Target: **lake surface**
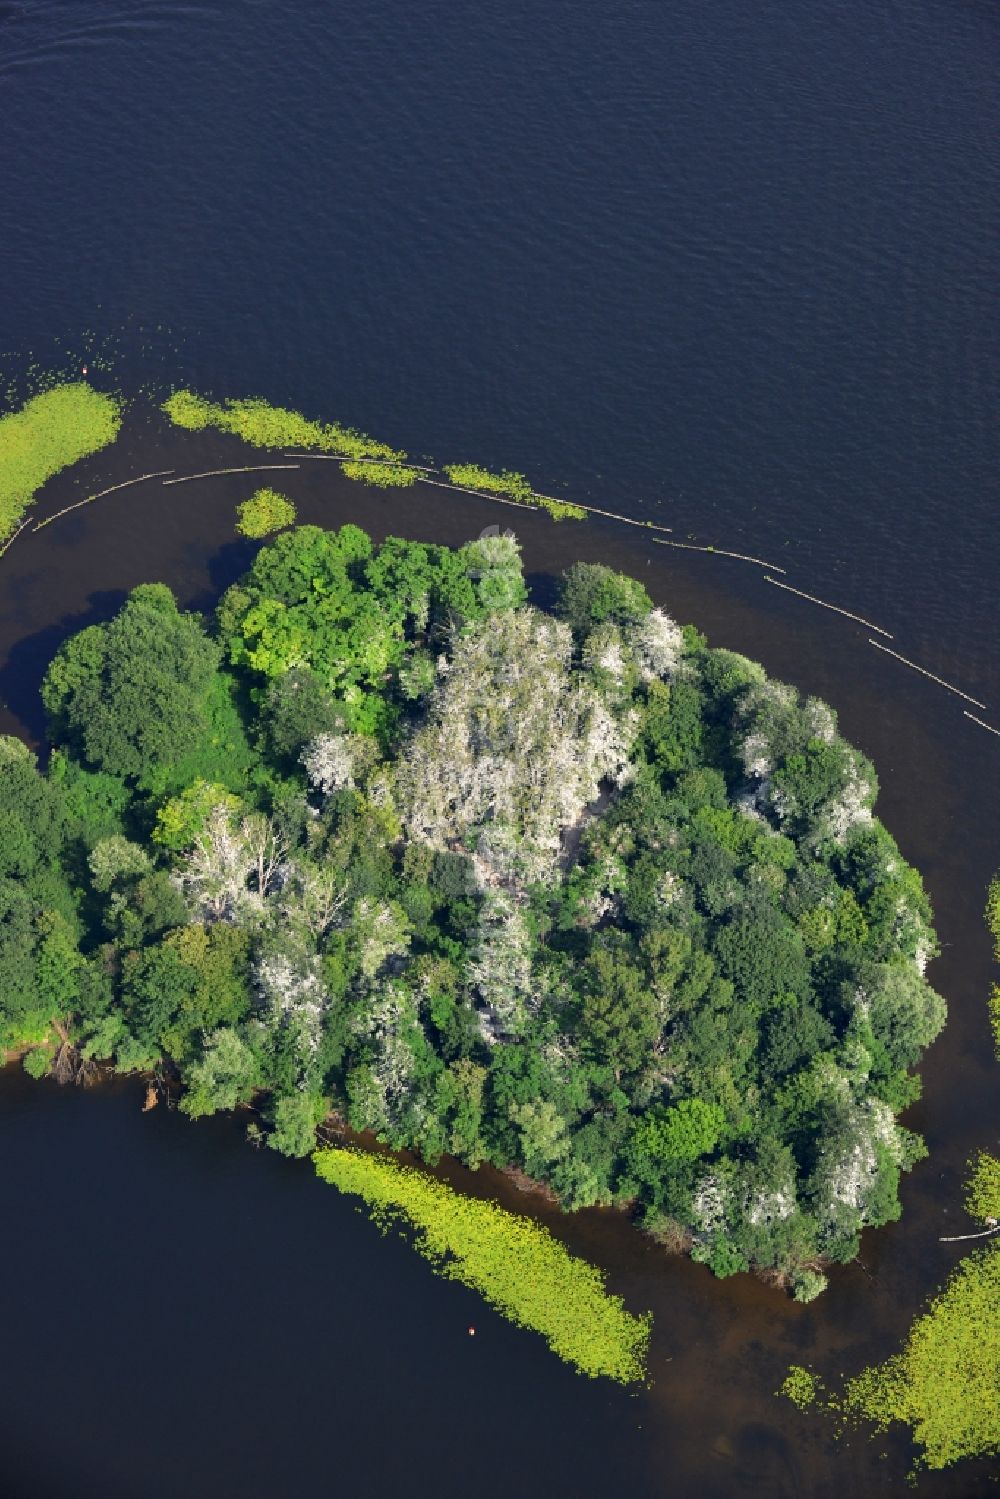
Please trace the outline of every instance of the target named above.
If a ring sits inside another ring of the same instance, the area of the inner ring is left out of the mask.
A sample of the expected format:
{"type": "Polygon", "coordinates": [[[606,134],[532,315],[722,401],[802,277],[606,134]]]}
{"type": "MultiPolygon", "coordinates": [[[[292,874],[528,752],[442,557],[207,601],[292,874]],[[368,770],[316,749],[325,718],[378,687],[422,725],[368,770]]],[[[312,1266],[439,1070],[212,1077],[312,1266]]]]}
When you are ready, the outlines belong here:
{"type": "MultiPolygon", "coordinates": [[[[883,788],[878,810],[930,886],[945,950],[930,975],[951,1003],[951,1023],[924,1065],[925,1096],[910,1118],[932,1152],[904,1186],[902,1223],[876,1233],[816,1305],[800,1308],[742,1276],[721,1284],[689,1262],[665,1260],[610,1213],[550,1220],[572,1246],[608,1268],[613,1288],[656,1315],[650,1389],[634,1397],[581,1379],[360,1217],[308,1170],[245,1147],[238,1123],[142,1114],[135,1087],[64,1092],[8,1071],[0,1085],[7,1218],[0,1259],[8,1301],[0,1401],[0,1492],[15,1499],[100,1495],[298,1495],[315,1489],[450,1494],[882,1495],[904,1491],[905,1443],[841,1442],[771,1396],[789,1359],[835,1373],[887,1354],[956,1258],[962,1166],[972,1148],[997,1144],[996,1082],[984,1006],[991,964],[981,916],[985,883],[1000,859],[999,741],[963,716],[963,706],[1000,728],[1000,654],[996,642],[997,361],[998,16],[988,4],[699,6],[693,3],[534,5],[178,3],[0,0],[0,271],[0,378],[21,393],[31,356],[46,364],[67,348],[133,389],[184,380],[218,395],[260,393],[448,461],[467,457],[526,470],[540,487],[672,526],[674,538],[752,553],[788,568],[787,582],[882,624],[897,649],[988,706],[974,707],[870,648],[865,629],[767,585],[761,568],[659,547],[636,529],[513,516],[539,596],[571,557],[603,559],[639,574],[669,611],[835,704],[845,733],[875,759],[883,788]]],[[[0,730],[39,735],[39,676],[65,633],[114,612],[128,586],[162,577],[189,606],[206,607],[253,553],[232,537],[233,508],[255,481],[239,476],[112,497],[18,543],[0,565],[0,730]]],[[[390,500],[349,487],[318,461],[282,478],[306,519],[458,542],[513,512],[424,489],[390,500]]],[[[180,437],[136,417],[120,446],[50,485],[43,514],[136,472],[249,462],[225,439],[180,437]]],[[[926,1495],[985,1493],[983,1470],[921,1479],[926,1495]]],[[[457,1181],[527,1206],[483,1174],[457,1181]]]]}

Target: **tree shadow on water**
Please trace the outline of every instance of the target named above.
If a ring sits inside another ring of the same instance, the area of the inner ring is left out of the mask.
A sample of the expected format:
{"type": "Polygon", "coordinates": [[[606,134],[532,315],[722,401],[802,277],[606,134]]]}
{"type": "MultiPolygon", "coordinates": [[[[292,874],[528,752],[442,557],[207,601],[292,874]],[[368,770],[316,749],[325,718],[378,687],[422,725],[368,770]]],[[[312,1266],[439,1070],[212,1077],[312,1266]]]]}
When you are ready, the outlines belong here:
{"type": "Polygon", "coordinates": [[[208,558],[207,567],[210,582],[207,590],[185,602],[184,607],[208,615],[213,613],[221,594],[248,571],[263,543],[256,540],[241,538],[227,542],[208,558]]]}
{"type": "Polygon", "coordinates": [[[128,596],[126,590],[104,590],[89,594],[86,610],[67,615],[38,631],[16,640],[0,670],[0,706],[17,721],[17,727],[37,746],[45,740],[45,717],[40,696],[40,687],[47,667],[61,644],[68,638],[88,626],[108,621],[119,611],[128,596]]]}
{"type": "Polygon", "coordinates": [[[540,608],[551,611],[556,603],[562,579],[548,572],[527,572],[524,577],[531,603],[540,608]]]}

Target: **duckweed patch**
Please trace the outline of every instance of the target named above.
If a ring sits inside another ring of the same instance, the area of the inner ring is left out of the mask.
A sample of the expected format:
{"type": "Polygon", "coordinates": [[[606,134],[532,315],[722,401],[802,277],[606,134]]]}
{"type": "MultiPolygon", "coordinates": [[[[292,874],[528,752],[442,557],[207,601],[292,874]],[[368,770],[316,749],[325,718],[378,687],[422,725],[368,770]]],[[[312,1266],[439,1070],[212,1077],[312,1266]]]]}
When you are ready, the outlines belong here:
{"type": "Polygon", "coordinates": [[[601,1271],[571,1254],[542,1227],[488,1202],[465,1198],[442,1183],[384,1157],[370,1156],[351,1149],[337,1148],[317,1151],[313,1157],[319,1177],[344,1192],[364,1198],[374,1221],[384,1230],[409,1224],[415,1231],[415,1248],[439,1273],[477,1290],[487,1302],[514,1324],[539,1331],[559,1357],[590,1377],[605,1376],[624,1384],[643,1379],[652,1317],[628,1314],[620,1298],[607,1292],[601,1271]]]}
{"type": "Polygon", "coordinates": [[[370,486],[387,489],[410,487],[417,481],[418,473],[413,469],[387,463],[356,461],[350,460],[341,464],[341,470],[346,477],[370,486]]]}
{"type": "Polygon", "coordinates": [[[939,1470],[963,1458],[1000,1454],[1000,1244],[994,1243],[967,1256],[953,1272],[944,1289],[916,1320],[900,1354],[848,1381],[842,1404],[846,1414],[873,1422],[878,1430],[886,1430],[894,1421],[907,1424],[922,1451],[917,1465],[939,1470]]]}
{"type": "Polygon", "coordinates": [[[121,407],[113,397],[101,393],[81,381],[55,387],[32,398],[19,410],[0,419],[0,541],[12,535],[43,484],[60,471],[115,441],[121,426],[121,407]]]}
{"type": "MultiPolygon", "coordinates": [[[[186,389],[173,394],[162,407],[173,424],[189,430],[201,430],[210,427],[233,434],[253,446],[265,448],[294,447],[342,455],[349,460],[368,458],[381,459],[391,466],[405,460],[406,454],[351,428],[310,420],[299,413],[275,406],[261,399],[237,399],[214,403],[186,389]]],[[[346,475],[357,479],[361,473],[353,472],[346,475]]],[[[358,464],[358,469],[367,469],[368,465],[358,464]]]]}
{"type": "Polygon", "coordinates": [[[814,1375],[807,1369],[798,1365],[793,1365],[789,1369],[788,1373],[778,1393],[786,1397],[802,1411],[815,1403],[818,1397],[819,1385],[814,1375]]]}
{"type": "Polygon", "coordinates": [[[524,474],[506,470],[492,472],[472,463],[446,465],[443,471],[453,484],[489,495],[500,496],[518,504],[545,510],[553,520],[576,519],[585,520],[587,512],[583,507],[536,494],[524,474]]]}

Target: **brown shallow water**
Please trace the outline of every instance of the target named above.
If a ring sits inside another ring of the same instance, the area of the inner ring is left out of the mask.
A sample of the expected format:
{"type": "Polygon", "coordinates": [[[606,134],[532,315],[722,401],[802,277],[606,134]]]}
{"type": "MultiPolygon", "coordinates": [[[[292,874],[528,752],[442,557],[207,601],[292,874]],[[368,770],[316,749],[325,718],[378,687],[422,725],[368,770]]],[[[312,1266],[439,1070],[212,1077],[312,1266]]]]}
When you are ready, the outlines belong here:
{"type": "MultiPolygon", "coordinates": [[[[603,1266],[630,1307],[655,1313],[649,1389],[631,1396],[571,1376],[530,1335],[508,1328],[460,1288],[436,1282],[414,1255],[378,1234],[304,1167],[246,1150],[233,1120],[193,1125],[162,1110],[143,1117],[138,1089],[122,1083],[86,1095],[33,1084],[11,1068],[0,1087],[8,1221],[2,1261],[12,1309],[0,1396],[0,1491],[25,1499],[78,1494],[298,1494],[320,1485],[386,1494],[413,1485],[439,1494],[631,1491],[682,1496],[891,1494],[903,1492],[910,1451],[904,1439],[833,1438],[829,1428],[772,1397],[790,1360],[836,1376],[888,1354],[959,1255],[937,1236],[965,1230],[960,1204],[963,1165],[973,1148],[997,1145],[996,1078],[985,1011],[991,956],[981,916],[986,883],[1000,856],[996,739],[963,718],[961,701],[868,646],[866,629],[767,587],[760,570],[727,559],[665,550],[638,529],[595,520],[564,524],[423,486],[392,497],[348,483],[329,462],[304,460],[298,472],[216,477],[164,489],[156,482],[121,491],[19,540],[0,564],[0,731],[41,736],[37,688],[46,663],[65,634],[114,613],[130,586],[160,578],[190,607],[207,608],[255,554],[232,530],[234,505],[271,480],[297,502],[301,522],[363,524],[371,533],[459,543],[491,524],[515,527],[539,599],[571,559],[600,560],[636,574],[671,613],[835,706],[844,734],[875,760],[882,787],[877,810],[928,883],[944,952],[929,975],[950,1002],[950,1024],[925,1061],[925,1095],[907,1121],[925,1134],[932,1155],[904,1182],[902,1222],[865,1236],[860,1264],[834,1270],[828,1293],[802,1308],[744,1275],[718,1283],[701,1267],[665,1256],[611,1211],[565,1217],[490,1172],[449,1171],[453,1181],[546,1220],[567,1243],[603,1266]]],[[[37,510],[40,516],[131,475],[165,467],[184,473],[270,459],[216,434],[181,434],[133,417],[117,447],[51,482],[37,510]]],[[[944,650],[931,668],[992,707],[980,716],[1000,726],[1000,682],[988,676],[988,641],[967,657],[944,650]]],[[[984,1464],[918,1480],[927,1496],[993,1493],[984,1464]]]]}

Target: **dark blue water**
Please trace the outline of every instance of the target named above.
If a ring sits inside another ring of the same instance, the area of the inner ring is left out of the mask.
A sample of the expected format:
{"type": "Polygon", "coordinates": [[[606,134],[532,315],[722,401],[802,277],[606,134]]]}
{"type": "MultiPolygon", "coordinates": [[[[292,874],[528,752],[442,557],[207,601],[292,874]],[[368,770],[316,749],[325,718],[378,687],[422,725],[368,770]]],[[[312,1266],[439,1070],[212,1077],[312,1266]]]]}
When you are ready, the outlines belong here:
{"type": "Polygon", "coordinates": [[[141,375],[146,341],[163,346],[165,371],[222,393],[260,393],[381,432],[413,451],[507,463],[551,485],[653,511],[685,533],[765,555],[790,551],[802,586],[911,627],[911,643],[934,654],[961,642],[984,670],[982,586],[996,560],[998,218],[1000,18],[987,0],[902,3],[694,0],[458,5],[439,0],[165,2],[153,0],[7,0],[0,7],[2,349],[45,348],[50,336],[119,330],[141,375]]]}
{"type": "MultiPolygon", "coordinates": [[[[985,0],[900,3],[526,3],[78,0],[0,0],[0,388],[25,390],[30,360],[90,364],[131,390],[184,381],[218,395],[257,394],[358,425],[420,454],[523,468],[540,486],[674,526],[674,535],[774,558],[794,583],[892,629],[898,649],[974,694],[1000,728],[1000,661],[994,620],[1000,368],[997,340],[1000,17],[985,0]]],[[[905,1448],[836,1447],[770,1396],[789,1357],[835,1370],[886,1354],[952,1262],[942,1245],[967,1152],[988,1140],[995,1085],[982,999],[990,978],[981,893],[1000,846],[995,740],[962,717],[961,702],[870,651],[863,632],[773,590],[741,564],[651,548],[637,532],[555,530],[527,518],[520,527],[531,569],[551,573],[572,550],[644,571],[656,598],[838,705],[845,731],[878,761],[884,818],[928,876],[946,949],[933,975],[952,1003],[952,1023],[927,1063],[927,1095],[915,1118],[934,1154],[906,1186],[904,1225],[865,1240],[865,1270],[839,1271],[826,1298],[803,1313],[742,1276],[720,1287],[696,1266],[656,1260],[625,1226],[591,1218],[565,1231],[612,1274],[614,1287],[657,1313],[653,1391],[637,1400],[578,1381],[527,1337],[480,1310],[476,1345],[461,1340],[470,1310],[401,1248],[386,1246],[306,1172],[245,1150],[234,1127],[137,1114],[137,1101],[4,1084],[6,1371],[0,1383],[0,1494],[11,1499],[350,1492],[819,1496],[899,1492],[905,1448]]],[[[224,578],[236,491],[184,488],[156,517],[95,507],[13,551],[2,572],[0,691],[16,725],[32,727],[36,678],[67,625],[111,609],[118,590],[155,573],[200,607],[224,578]]],[[[427,491],[397,503],[363,499],[379,527],[460,540],[467,521],[427,491]]],[[[303,518],[325,519],[331,502],[314,471],[295,492],[303,518]]],[[[979,1472],[930,1480],[928,1495],[979,1493],[979,1472]]]]}

